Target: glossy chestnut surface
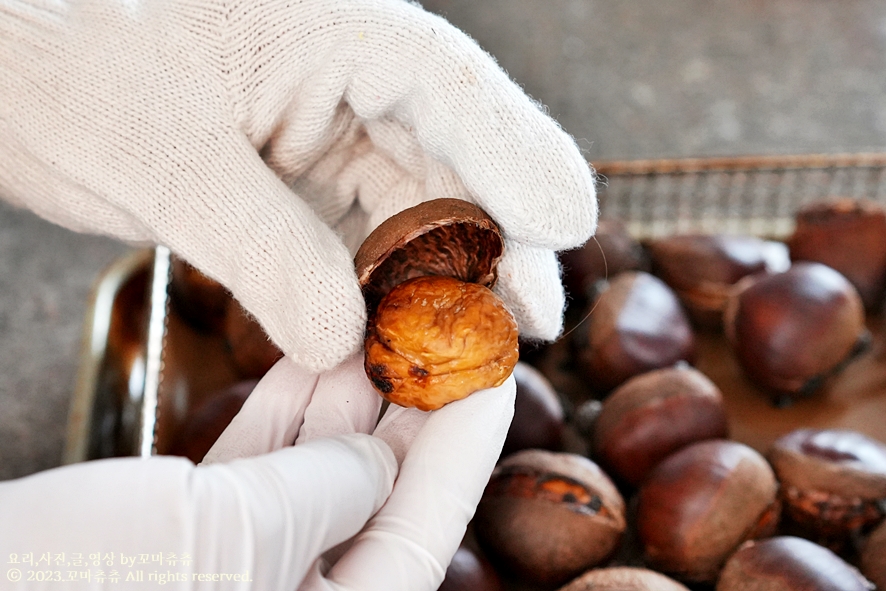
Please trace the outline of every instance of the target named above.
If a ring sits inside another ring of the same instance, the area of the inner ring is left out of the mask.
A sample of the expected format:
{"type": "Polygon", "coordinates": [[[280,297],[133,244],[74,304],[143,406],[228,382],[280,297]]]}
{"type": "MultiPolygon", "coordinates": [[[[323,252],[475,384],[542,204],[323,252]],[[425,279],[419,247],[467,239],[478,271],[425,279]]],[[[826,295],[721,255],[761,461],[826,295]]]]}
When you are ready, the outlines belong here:
{"type": "Polygon", "coordinates": [[[463,545],[456,552],[446,571],[445,577],[438,591],[505,591],[500,577],[494,568],[484,556],[477,551],[463,545]]]}
{"type": "Polygon", "coordinates": [[[722,565],[731,553],[745,540],[773,534],[778,521],[777,483],[771,468],[763,456],[744,444],[726,440],[709,440],[690,445],[667,457],[651,471],[639,489],[636,519],[638,535],[647,564],[682,581],[710,583],[715,581],[722,565]]]}
{"type": "Polygon", "coordinates": [[[749,378],[775,398],[796,399],[814,392],[856,352],[867,336],[864,308],[858,293],[849,281],[838,272],[820,263],[798,262],[786,271],[748,280],[746,287],[731,297],[724,315],[724,328],[738,361],[749,378]]]}
{"type": "Polygon", "coordinates": [[[631,377],[651,370],[670,366],[681,360],[691,361],[695,352],[695,336],[689,320],[675,293],[660,279],[649,273],[629,271],[619,274],[610,281],[607,288],[594,303],[584,326],[575,331],[576,355],[579,370],[596,390],[605,394],[631,377]]]}
{"type": "Polygon", "coordinates": [[[727,561],[716,585],[716,591],[873,591],[874,586],[853,567],[828,549],[802,538],[790,536],[778,536],[767,539],[755,540],[743,544],[727,561]]]}
{"type": "Polygon", "coordinates": [[[616,389],[604,400],[594,426],[592,445],[594,456],[609,473],[623,482],[633,486],[639,485],[651,469],[667,456],[685,446],[701,440],[727,438],[728,427],[722,394],[717,386],[701,372],[684,363],[673,367],[655,370],[633,377],[616,389]]]}
{"type": "Polygon", "coordinates": [[[788,251],[784,244],[745,235],[715,234],[680,234],[661,238],[651,241],[646,245],[652,262],[652,271],[666,282],[677,294],[696,326],[710,330],[719,330],[722,326],[723,311],[733,286],[743,277],[757,273],[783,271],[790,266],[788,251]]]}
{"type": "Polygon", "coordinates": [[[564,433],[566,425],[565,410],[560,397],[550,382],[541,372],[525,362],[518,362],[514,368],[513,374],[516,382],[516,396],[514,414],[502,451],[503,457],[524,449],[545,449],[553,451],[561,451],[564,445],[564,433]]]}

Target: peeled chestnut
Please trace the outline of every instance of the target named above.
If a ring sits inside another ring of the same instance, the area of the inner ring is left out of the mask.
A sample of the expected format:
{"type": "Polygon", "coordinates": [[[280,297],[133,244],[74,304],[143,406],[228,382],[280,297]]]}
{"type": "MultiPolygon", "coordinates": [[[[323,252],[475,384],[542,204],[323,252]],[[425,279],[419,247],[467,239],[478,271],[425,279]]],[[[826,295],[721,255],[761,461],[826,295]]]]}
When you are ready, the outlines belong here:
{"type": "Polygon", "coordinates": [[[487,556],[499,569],[522,581],[539,585],[560,585],[610,557],[618,547],[626,526],[624,500],[609,477],[592,461],[576,454],[538,450],[524,450],[508,456],[496,467],[479,503],[473,522],[476,537],[487,556]]]}
{"type": "Polygon", "coordinates": [[[446,570],[445,577],[438,591],[504,591],[501,579],[491,564],[483,555],[464,545],[459,547],[446,570]]]}
{"type": "Polygon", "coordinates": [[[731,297],[724,315],[724,328],[740,366],[750,379],[773,396],[775,401],[782,403],[813,393],[862,348],[868,337],[863,306],[857,291],[848,280],[836,271],[820,263],[798,262],[785,272],[747,279],[746,286],[731,297]]]}
{"type": "Polygon", "coordinates": [[[646,568],[625,566],[615,566],[593,569],[589,571],[562,587],[559,591],[689,591],[687,587],[665,575],[646,568]]]}
{"type": "Polygon", "coordinates": [[[646,272],[627,271],[614,277],[589,311],[586,326],[575,331],[578,368],[596,390],[607,393],[631,377],[651,370],[670,366],[681,360],[691,361],[694,355],[695,337],[687,315],[674,292],[660,279],[646,272]]]}
{"type": "Polygon", "coordinates": [[[516,384],[516,396],[514,414],[502,451],[502,457],[524,449],[546,449],[559,452],[564,446],[565,411],[559,395],[546,377],[533,367],[523,362],[518,362],[515,366],[513,372],[516,384]]]}
{"type": "Polygon", "coordinates": [[[886,522],[882,522],[879,526],[872,531],[866,538],[859,554],[859,567],[863,575],[875,584],[877,589],[886,589],[886,522]]]}
{"type": "Polygon", "coordinates": [[[727,438],[728,426],[722,394],[717,386],[701,372],[687,364],[679,364],[673,367],[654,370],[631,378],[615,390],[604,400],[594,426],[592,446],[594,456],[609,474],[632,486],[639,485],[651,469],[672,452],[700,440],[727,438]]]}
{"type": "Polygon", "coordinates": [[[646,246],[651,258],[653,272],[667,283],[677,294],[695,325],[703,329],[716,330],[721,329],[723,312],[733,286],[742,278],[751,274],[786,270],[791,265],[787,249],[784,244],[744,235],[712,234],[686,234],[667,236],[650,241],[646,246]]]}
{"type": "Polygon", "coordinates": [[[778,536],[767,539],[754,540],[744,543],[727,561],[716,585],[716,591],[873,591],[874,586],[853,567],[828,549],[802,538],[790,536],[778,536]]]}
{"type": "Polygon", "coordinates": [[[426,202],[393,216],[378,226],[362,244],[355,257],[355,264],[369,314],[365,344],[365,371],[376,389],[388,402],[432,411],[481,389],[499,386],[511,373],[518,359],[518,335],[516,321],[508,308],[490,289],[496,281],[496,265],[503,253],[504,243],[499,231],[488,215],[475,205],[456,199],[439,199],[426,202]]]}
{"type": "Polygon", "coordinates": [[[243,379],[258,379],[264,376],[277,361],[283,357],[283,353],[269,338],[259,323],[234,299],[230,299],[224,319],[223,329],[227,345],[231,353],[234,367],[243,379]]]}
{"type": "Polygon", "coordinates": [[[563,280],[564,286],[571,300],[583,306],[587,301],[594,299],[600,283],[628,270],[648,270],[649,265],[648,256],[643,247],[629,232],[625,223],[615,218],[600,218],[594,237],[580,248],[561,252],[559,256],[563,269],[563,280]]]}
{"type": "Polygon", "coordinates": [[[733,551],[745,540],[771,535],[777,526],[779,513],[776,478],[765,458],[747,445],[729,440],[707,440],[684,447],[661,461],[647,476],[638,493],[636,525],[645,561],[650,567],[687,582],[710,583],[715,581],[722,565],[733,551]]]}
{"type": "Polygon", "coordinates": [[[796,212],[796,228],[787,241],[792,259],[819,262],[830,266],[845,276],[857,289],[867,310],[873,312],[881,311],[886,293],[886,209],[876,202],[860,199],[842,198],[815,202],[804,206],[796,212]]]}
{"type": "Polygon", "coordinates": [[[767,455],[781,484],[781,495],[785,517],[803,535],[839,553],[855,538],[865,534],[886,517],[886,445],[856,431],[839,429],[817,429],[807,428],[792,431],[776,440],[767,455]]]}

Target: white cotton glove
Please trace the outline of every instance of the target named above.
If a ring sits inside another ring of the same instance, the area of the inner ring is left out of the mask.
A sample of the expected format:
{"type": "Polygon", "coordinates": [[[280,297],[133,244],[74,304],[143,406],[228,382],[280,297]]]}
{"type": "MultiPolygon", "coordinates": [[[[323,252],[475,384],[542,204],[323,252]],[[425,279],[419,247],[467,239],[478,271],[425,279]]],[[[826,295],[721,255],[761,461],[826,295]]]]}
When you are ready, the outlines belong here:
{"type": "Polygon", "coordinates": [[[574,143],[473,41],[442,19],[402,0],[71,0],[0,0],[0,195],[68,228],[166,245],[207,274],[226,285],[289,357],[313,371],[332,368],[360,347],[366,314],[350,258],[363,236],[391,214],[433,197],[459,197],[477,202],[501,225],[507,242],[498,291],[516,315],[523,337],[553,339],[561,329],[564,297],[554,250],[579,246],[593,234],[597,213],[593,173],[574,143]]]}
{"type": "Polygon", "coordinates": [[[431,414],[397,407],[376,426],[380,404],[363,371],[359,355],[327,374],[311,374],[284,357],[259,383],[230,427],[199,468],[179,458],[113,459],[75,465],[0,484],[0,588],[17,590],[50,589],[232,589],[241,590],[436,591],[458,546],[500,452],[512,416],[515,388],[512,378],[499,388],[481,391],[431,414]]]}

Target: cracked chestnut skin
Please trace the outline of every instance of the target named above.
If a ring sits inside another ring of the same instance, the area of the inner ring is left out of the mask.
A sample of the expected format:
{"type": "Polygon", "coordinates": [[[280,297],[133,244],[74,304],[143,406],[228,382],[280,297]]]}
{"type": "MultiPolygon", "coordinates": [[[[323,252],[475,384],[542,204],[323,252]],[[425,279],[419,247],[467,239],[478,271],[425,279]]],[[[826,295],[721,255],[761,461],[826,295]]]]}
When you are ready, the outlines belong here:
{"type": "Polygon", "coordinates": [[[385,399],[398,405],[434,411],[450,402],[464,398],[475,391],[501,385],[513,371],[519,357],[517,324],[508,308],[491,290],[478,284],[466,283],[450,277],[428,276],[412,279],[398,285],[383,298],[379,305],[365,341],[365,369],[373,384],[385,399]]]}
{"type": "Polygon", "coordinates": [[[355,266],[366,304],[368,319],[364,350],[365,370],[374,387],[385,399],[403,406],[432,411],[481,389],[500,385],[510,374],[518,359],[517,326],[511,312],[491,290],[497,279],[496,267],[504,252],[504,239],[494,221],[478,206],[460,199],[434,199],[404,210],[384,221],[365,240],[355,256],[355,266]]]}

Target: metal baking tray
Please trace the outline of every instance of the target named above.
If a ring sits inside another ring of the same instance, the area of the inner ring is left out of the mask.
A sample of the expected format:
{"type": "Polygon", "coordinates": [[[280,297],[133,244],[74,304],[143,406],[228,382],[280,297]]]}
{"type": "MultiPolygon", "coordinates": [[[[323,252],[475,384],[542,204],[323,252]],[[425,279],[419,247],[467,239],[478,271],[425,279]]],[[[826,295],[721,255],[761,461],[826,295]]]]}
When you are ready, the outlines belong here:
{"type": "MultiPolygon", "coordinates": [[[[169,433],[174,432],[189,409],[237,380],[223,342],[191,329],[169,309],[170,253],[165,247],[134,252],[111,266],[100,278],[94,290],[85,324],[77,386],[72,400],[64,461],[68,463],[111,456],[167,454],[169,433]]],[[[594,164],[603,181],[599,194],[602,215],[622,219],[638,239],[691,231],[741,233],[776,239],[787,237],[793,229],[793,213],[803,204],[830,196],[861,197],[886,203],[886,154],[820,155],[601,162],[594,164]]],[[[732,437],[763,451],[779,435],[800,426],[853,428],[886,442],[886,345],[881,318],[870,318],[873,346],[830,384],[825,395],[811,397],[786,408],[775,408],[767,397],[747,382],[721,336],[700,334],[697,367],[712,377],[725,393],[732,437]]]]}

